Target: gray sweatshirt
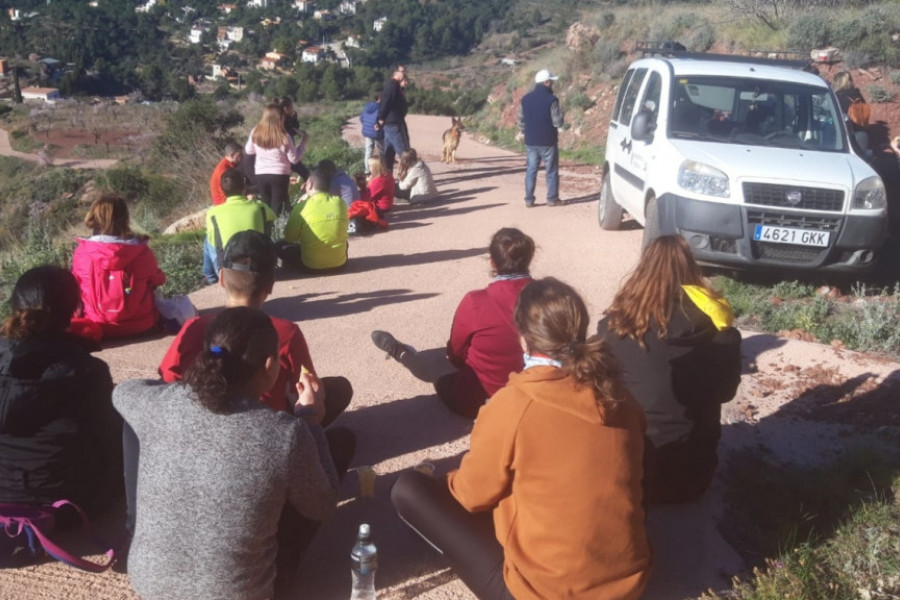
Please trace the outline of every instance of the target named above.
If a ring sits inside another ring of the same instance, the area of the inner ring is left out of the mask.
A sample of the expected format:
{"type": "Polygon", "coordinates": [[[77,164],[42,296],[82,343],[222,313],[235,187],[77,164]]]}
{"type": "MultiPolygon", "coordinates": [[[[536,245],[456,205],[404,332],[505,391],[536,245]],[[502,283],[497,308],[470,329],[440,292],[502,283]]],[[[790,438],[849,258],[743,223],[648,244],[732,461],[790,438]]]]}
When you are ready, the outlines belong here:
{"type": "Polygon", "coordinates": [[[338,482],[322,428],[305,424],[289,414],[273,411],[253,399],[243,400],[237,412],[227,415],[213,414],[191,398],[190,389],[182,383],[167,384],[146,380],[132,380],[117,385],[112,396],[115,407],[136,432],[140,445],[137,496],[137,522],[128,562],[129,580],[143,600],[212,600],[221,599],[260,600],[271,597],[275,571],[277,525],[284,504],[289,502],[308,519],[322,520],[335,510],[338,482]]]}

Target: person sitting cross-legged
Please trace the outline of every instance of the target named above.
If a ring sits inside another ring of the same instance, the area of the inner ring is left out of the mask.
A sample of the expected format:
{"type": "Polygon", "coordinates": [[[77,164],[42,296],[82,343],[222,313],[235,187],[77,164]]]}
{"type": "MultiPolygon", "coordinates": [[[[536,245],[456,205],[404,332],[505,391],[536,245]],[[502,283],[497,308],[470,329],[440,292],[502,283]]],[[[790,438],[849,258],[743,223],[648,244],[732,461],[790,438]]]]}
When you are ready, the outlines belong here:
{"type": "Polygon", "coordinates": [[[295,268],[303,268],[315,271],[324,271],[342,268],[348,260],[348,208],[343,199],[329,192],[330,182],[326,174],[317,169],[311,173],[306,183],[307,198],[296,204],[292,210],[284,231],[284,240],[279,251],[284,266],[295,268]]]}
{"type": "Polygon", "coordinates": [[[229,169],[221,176],[221,187],[226,196],[225,203],[210,208],[206,216],[207,235],[204,242],[204,254],[203,273],[208,284],[213,284],[219,281],[218,272],[221,265],[222,254],[230,238],[237,232],[251,230],[269,234],[276,217],[274,211],[266,204],[257,200],[249,200],[246,196],[246,181],[243,172],[238,169],[229,169]]]}

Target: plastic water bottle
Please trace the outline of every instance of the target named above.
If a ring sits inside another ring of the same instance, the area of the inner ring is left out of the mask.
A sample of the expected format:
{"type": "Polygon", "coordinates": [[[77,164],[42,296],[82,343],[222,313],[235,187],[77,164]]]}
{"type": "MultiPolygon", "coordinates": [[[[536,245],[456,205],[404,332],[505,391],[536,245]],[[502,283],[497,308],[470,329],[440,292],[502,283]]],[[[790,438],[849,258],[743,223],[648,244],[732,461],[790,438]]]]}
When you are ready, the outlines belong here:
{"type": "Polygon", "coordinates": [[[351,600],[376,600],[374,581],[375,573],[377,569],[377,550],[371,538],[371,529],[369,524],[360,524],[357,540],[351,552],[351,562],[352,584],[351,600]]]}

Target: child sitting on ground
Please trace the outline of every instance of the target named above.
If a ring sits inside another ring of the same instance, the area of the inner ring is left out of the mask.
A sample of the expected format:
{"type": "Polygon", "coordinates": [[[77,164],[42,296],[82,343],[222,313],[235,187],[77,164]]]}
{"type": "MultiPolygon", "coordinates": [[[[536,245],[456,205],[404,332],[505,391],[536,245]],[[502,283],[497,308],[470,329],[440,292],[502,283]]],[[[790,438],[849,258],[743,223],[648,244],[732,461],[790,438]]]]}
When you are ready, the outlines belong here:
{"type": "Polygon", "coordinates": [[[383,218],[386,213],[390,211],[393,206],[395,193],[395,188],[394,181],[389,171],[380,157],[374,156],[369,160],[369,167],[371,174],[367,184],[367,188],[371,199],[375,204],[379,217],[383,218]]]}
{"type": "MultiPolygon", "coordinates": [[[[220,282],[226,293],[225,307],[246,306],[259,308],[273,291],[277,258],[274,244],[266,235],[252,230],[246,230],[233,235],[226,246],[220,282]]],[[[275,317],[270,317],[278,333],[281,370],[277,379],[269,391],[260,400],[274,410],[290,412],[293,405],[293,386],[304,369],[316,379],[315,370],[304,336],[296,323],[275,317]]],[[[165,355],[159,367],[159,373],[166,383],[180,380],[197,355],[202,351],[205,332],[213,316],[206,315],[186,322],[165,355]]],[[[322,379],[317,393],[324,398],[327,408],[326,425],[346,409],[352,397],[352,387],[345,377],[327,377],[322,379]]]]}
{"type": "Polygon", "coordinates": [[[229,169],[222,175],[220,184],[227,200],[222,204],[207,210],[206,221],[207,235],[204,242],[204,252],[203,273],[208,284],[213,284],[219,281],[218,273],[224,248],[234,233],[246,230],[254,230],[268,235],[276,218],[275,214],[269,206],[258,200],[249,200],[246,196],[246,183],[244,174],[239,169],[229,169]]]}
{"type": "Polygon", "coordinates": [[[412,148],[408,148],[401,153],[399,162],[400,166],[396,183],[395,198],[408,200],[410,204],[432,201],[437,195],[437,189],[430,169],[424,161],[418,158],[416,150],[412,148]]]}
{"type": "Polygon", "coordinates": [[[349,205],[348,210],[348,234],[357,235],[372,233],[379,228],[384,229],[388,227],[387,221],[379,216],[375,203],[371,199],[367,185],[366,174],[359,172],[354,175],[354,179],[360,191],[360,199],[349,205]]]}

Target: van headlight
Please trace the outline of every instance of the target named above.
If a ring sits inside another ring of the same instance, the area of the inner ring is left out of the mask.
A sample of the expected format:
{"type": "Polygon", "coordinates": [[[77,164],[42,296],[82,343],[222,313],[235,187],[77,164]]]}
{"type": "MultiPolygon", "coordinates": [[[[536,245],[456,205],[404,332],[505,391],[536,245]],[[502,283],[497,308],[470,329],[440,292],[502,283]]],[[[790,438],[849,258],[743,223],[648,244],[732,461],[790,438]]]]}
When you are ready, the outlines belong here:
{"type": "Polygon", "coordinates": [[[686,160],[681,164],[678,174],[678,184],[684,190],[698,194],[723,198],[731,197],[728,177],[725,173],[708,165],[694,161],[686,160]]]}
{"type": "Polygon", "coordinates": [[[851,209],[861,209],[868,210],[885,208],[887,203],[886,198],[886,192],[882,180],[877,176],[872,176],[861,181],[856,187],[854,191],[851,209]]]}

